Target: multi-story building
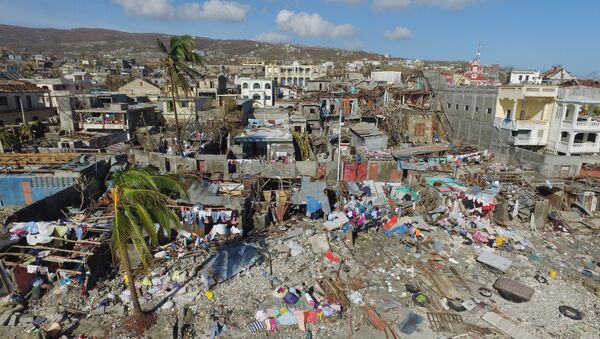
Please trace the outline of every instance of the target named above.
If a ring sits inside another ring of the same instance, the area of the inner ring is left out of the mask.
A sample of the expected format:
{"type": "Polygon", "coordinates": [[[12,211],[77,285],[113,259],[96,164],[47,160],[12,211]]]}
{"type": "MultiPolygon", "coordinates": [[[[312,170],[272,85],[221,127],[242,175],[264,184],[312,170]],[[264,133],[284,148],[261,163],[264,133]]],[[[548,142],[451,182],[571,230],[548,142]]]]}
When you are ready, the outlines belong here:
{"type": "Polygon", "coordinates": [[[551,121],[546,152],[554,154],[564,154],[568,155],[581,154],[600,154],[600,88],[583,86],[577,84],[574,86],[558,88],[558,97],[555,111],[551,121]]]}
{"type": "Polygon", "coordinates": [[[510,85],[506,86],[501,86],[498,90],[498,94],[495,115],[495,126],[498,128],[511,131],[511,144],[515,146],[545,146],[548,139],[548,133],[550,121],[555,107],[558,91],[557,87],[551,86],[529,85],[517,86],[510,85]]]}
{"type": "Polygon", "coordinates": [[[308,80],[317,78],[321,76],[321,69],[319,65],[301,65],[296,61],[289,65],[275,65],[273,64],[265,66],[265,78],[274,81],[276,84],[303,87],[307,79],[308,80]]]}
{"type": "Polygon", "coordinates": [[[153,125],[158,121],[155,109],[156,105],[139,103],[137,104],[131,104],[118,102],[104,105],[100,107],[78,110],[77,113],[81,115],[81,126],[84,130],[91,131],[96,131],[114,133],[122,132],[127,140],[133,136],[133,132],[139,127],[144,127],[147,125],[153,125]]]}
{"type": "Polygon", "coordinates": [[[276,84],[274,80],[261,79],[239,78],[237,80],[241,86],[241,97],[244,99],[249,99],[253,100],[253,105],[256,107],[270,107],[275,105],[276,89],[276,84]]]}
{"type": "Polygon", "coordinates": [[[0,80],[0,126],[7,125],[20,124],[24,122],[28,122],[40,120],[46,120],[51,116],[56,115],[56,108],[48,107],[44,102],[44,96],[48,90],[38,87],[34,84],[26,81],[6,80],[0,80]]]}

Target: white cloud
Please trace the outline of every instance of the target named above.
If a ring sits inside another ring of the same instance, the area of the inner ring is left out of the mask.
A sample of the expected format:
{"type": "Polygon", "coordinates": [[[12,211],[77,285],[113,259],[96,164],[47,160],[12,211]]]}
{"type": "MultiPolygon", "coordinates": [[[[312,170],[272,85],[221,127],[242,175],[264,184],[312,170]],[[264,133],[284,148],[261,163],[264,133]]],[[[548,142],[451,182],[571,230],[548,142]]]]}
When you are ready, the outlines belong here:
{"type": "Polygon", "coordinates": [[[249,6],[234,1],[216,0],[207,0],[201,3],[197,2],[191,2],[185,3],[179,6],[174,6],[171,0],[113,0],[113,2],[122,7],[124,11],[127,15],[134,16],[148,17],[165,20],[174,20],[178,19],[189,20],[212,20],[235,21],[241,21],[245,19],[246,15],[250,8],[249,6]]]}
{"type": "Polygon", "coordinates": [[[267,43],[272,43],[276,44],[289,42],[291,40],[290,39],[287,35],[275,32],[270,32],[268,33],[262,33],[258,35],[254,38],[255,41],[267,43]]]}
{"type": "Polygon", "coordinates": [[[287,10],[281,10],[278,14],[275,21],[281,31],[291,32],[301,37],[323,37],[338,38],[351,36],[357,30],[350,24],[336,25],[321,18],[321,16],[317,13],[311,13],[301,12],[297,13],[287,10]]]}
{"type": "Polygon", "coordinates": [[[393,30],[385,32],[384,37],[389,40],[401,40],[410,39],[412,36],[412,32],[406,28],[400,26],[396,26],[393,30]]]}
{"type": "Polygon", "coordinates": [[[240,21],[244,20],[247,12],[249,10],[249,6],[241,4],[237,2],[217,0],[206,0],[203,4],[195,3],[187,3],[183,5],[180,10],[182,17],[187,19],[194,20],[208,19],[215,20],[240,21]]]}
{"type": "Polygon", "coordinates": [[[169,18],[172,14],[173,9],[171,5],[169,0],[113,0],[113,2],[122,7],[124,11],[128,15],[133,16],[137,16],[150,17],[160,19],[169,18]]]}
{"type": "Polygon", "coordinates": [[[397,9],[401,10],[413,6],[427,6],[443,8],[443,9],[458,10],[468,5],[473,4],[481,0],[373,0],[373,6],[374,10],[378,12],[390,9],[397,9]]]}
{"type": "Polygon", "coordinates": [[[365,1],[363,0],[326,0],[326,2],[343,4],[346,5],[356,6],[360,5],[365,1]]]}

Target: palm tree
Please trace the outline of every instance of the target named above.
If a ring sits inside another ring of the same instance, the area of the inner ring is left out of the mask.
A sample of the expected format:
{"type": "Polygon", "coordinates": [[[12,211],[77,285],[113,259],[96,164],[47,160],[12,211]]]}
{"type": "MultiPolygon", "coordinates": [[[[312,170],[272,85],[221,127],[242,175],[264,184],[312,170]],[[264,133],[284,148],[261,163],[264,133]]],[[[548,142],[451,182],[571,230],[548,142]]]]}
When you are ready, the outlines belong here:
{"type": "Polygon", "coordinates": [[[181,92],[187,96],[192,92],[191,80],[197,77],[201,77],[200,73],[188,65],[203,64],[202,58],[194,52],[194,42],[192,37],[188,35],[171,37],[169,48],[157,37],[157,43],[161,52],[165,54],[163,64],[166,87],[170,92],[173,105],[173,111],[175,120],[178,148],[180,154],[183,154],[182,140],[177,111],[177,100],[181,92]]]}
{"type": "Polygon", "coordinates": [[[134,316],[140,317],[142,313],[135,287],[128,250],[129,239],[139,255],[143,267],[147,268],[148,263],[152,256],[145,238],[147,235],[152,244],[158,244],[158,232],[166,230],[170,236],[172,226],[179,227],[179,219],[177,215],[167,204],[172,201],[170,197],[174,194],[181,196],[187,196],[178,178],[171,176],[159,175],[156,170],[146,169],[131,169],[117,173],[112,179],[112,194],[114,213],[114,217],[112,230],[111,247],[122,267],[126,276],[128,289],[131,295],[134,316]],[[160,228],[157,232],[155,223],[160,224],[160,228]]]}

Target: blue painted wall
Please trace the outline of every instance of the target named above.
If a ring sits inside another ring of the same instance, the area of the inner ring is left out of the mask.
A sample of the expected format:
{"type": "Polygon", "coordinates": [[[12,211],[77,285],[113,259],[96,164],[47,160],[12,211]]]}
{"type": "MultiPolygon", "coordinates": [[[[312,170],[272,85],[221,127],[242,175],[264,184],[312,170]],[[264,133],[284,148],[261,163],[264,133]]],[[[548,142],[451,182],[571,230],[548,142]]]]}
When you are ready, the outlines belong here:
{"type": "Polygon", "coordinates": [[[43,199],[51,195],[61,191],[73,185],[75,181],[75,177],[61,177],[45,175],[17,174],[4,174],[0,176],[0,206],[8,206],[15,207],[27,205],[27,194],[23,184],[26,183],[31,187],[31,201],[32,203],[43,199]]]}

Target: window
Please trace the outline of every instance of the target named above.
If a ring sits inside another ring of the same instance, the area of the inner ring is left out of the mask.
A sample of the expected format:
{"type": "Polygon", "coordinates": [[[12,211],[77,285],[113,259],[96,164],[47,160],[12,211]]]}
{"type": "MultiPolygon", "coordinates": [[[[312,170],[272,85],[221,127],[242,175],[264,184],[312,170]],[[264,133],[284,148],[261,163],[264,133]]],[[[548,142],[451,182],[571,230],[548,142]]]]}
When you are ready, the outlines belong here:
{"type": "Polygon", "coordinates": [[[267,96],[269,95],[265,96],[265,100],[271,100],[271,96],[267,96]]]}
{"type": "Polygon", "coordinates": [[[0,96],[0,106],[7,106],[8,104],[8,100],[7,96],[0,96]]]}
{"type": "Polygon", "coordinates": [[[528,74],[525,78],[525,81],[529,81],[529,76],[528,74]]]}
{"type": "Polygon", "coordinates": [[[256,90],[260,90],[260,83],[254,83],[253,85],[253,89],[256,90]]]}
{"type": "Polygon", "coordinates": [[[423,123],[419,123],[415,124],[413,136],[419,137],[424,136],[425,132],[425,124],[423,123]]]}
{"type": "Polygon", "coordinates": [[[186,101],[181,101],[181,107],[185,108],[188,107],[188,102],[186,101]]]}
{"type": "Polygon", "coordinates": [[[469,110],[469,106],[467,105],[465,105],[465,111],[468,111],[469,110]]]}
{"type": "Polygon", "coordinates": [[[270,90],[271,88],[271,84],[267,83],[265,85],[265,90],[270,90]]]}
{"type": "Polygon", "coordinates": [[[21,108],[21,101],[19,96],[15,96],[14,98],[15,100],[15,104],[17,109],[20,110],[21,108]]]}
{"type": "Polygon", "coordinates": [[[479,107],[477,105],[475,108],[475,112],[478,112],[479,111],[479,107]]]}
{"type": "Polygon", "coordinates": [[[492,113],[492,109],[491,108],[487,108],[486,112],[487,114],[491,114],[492,113]]]}
{"type": "Polygon", "coordinates": [[[30,109],[31,107],[32,109],[32,101],[31,96],[27,95],[29,96],[26,96],[26,107],[30,109]]]}
{"type": "Polygon", "coordinates": [[[246,95],[243,96],[244,99],[248,99],[249,97],[246,95]]]}
{"type": "Polygon", "coordinates": [[[522,75],[519,75],[519,81],[522,81],[523,77],[522,75]]]}
{"type": "Polygon", "coordinates": [[[452,108],[451,107],[451,103],[448,103],[447,106],[448,109],[452,108]]]}
{"type": "Polygon", "coordinates": [[[456,104],[455,106],[455,110],[456,108],[458,111],[459,107],[459,104],[456,104]]]}
{"type": "Polygon", "coordinates": [[[254,100],[261,100],[261,96],[258,94],[254,94],[252,98],[254,100]]]}
{"type": "Polygon", "coordinates": [[[249,86],[248,83],[243,83],[243,87],[244,89],[248,89],[249,86]]]}

